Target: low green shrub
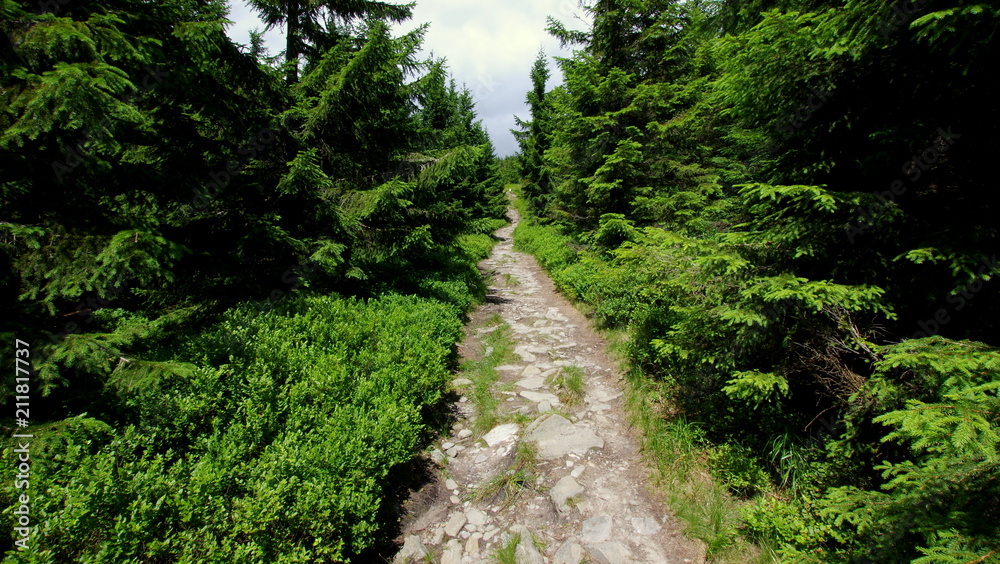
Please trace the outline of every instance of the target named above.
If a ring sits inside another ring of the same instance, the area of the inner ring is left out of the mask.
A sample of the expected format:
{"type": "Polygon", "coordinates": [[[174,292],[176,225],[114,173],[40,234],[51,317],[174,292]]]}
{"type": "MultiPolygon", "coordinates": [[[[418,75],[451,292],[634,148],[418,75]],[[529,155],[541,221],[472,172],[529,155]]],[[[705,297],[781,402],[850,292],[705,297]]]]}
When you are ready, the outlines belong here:
{"type": "MultiPolygon", "coordinates": [[[[462,332],[453,307],[432,300],[395,295],[367,301],[317,296],[296,298],[265,312],[248,305],[229,311],[222,321],[174,353],[177,358],[198,359],[199,365],[187,373],[171,373],[132,389],[118,399],[132,415],[121,428],[82,417],[60,423],[61,429],[41,430],[43,447],[34,452],[33,480],[47,489],[32,500],[33,519],[41,526],[36,541],[45,549],[19,553],[19,562],[38,563],[135,561],[285,563],[339,562],[375,544],[391,471],[409,462],[429,437],[428,420],[441,401],[451,377],[452,347],[462,332]]],[[[16,492],[7,481],[2,501],[9,507],[16,492]]]]}
{"type": "Polygon", "coordinates": [[[744,446],[731,443],[725,443],[713,447],[709,452],[709,462],[714,474],[723,480],[730,490],[735,494],[745,499],[768,489],[770,482],[769,474],[754,456],[751,450],[744,446]]]}

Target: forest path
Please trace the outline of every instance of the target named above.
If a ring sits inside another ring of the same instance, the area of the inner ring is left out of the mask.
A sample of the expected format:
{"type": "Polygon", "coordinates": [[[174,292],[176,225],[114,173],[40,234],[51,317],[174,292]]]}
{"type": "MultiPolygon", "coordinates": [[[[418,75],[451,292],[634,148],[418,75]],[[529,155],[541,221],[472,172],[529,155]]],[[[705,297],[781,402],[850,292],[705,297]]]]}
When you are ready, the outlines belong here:
{"type": "Polygon", "coordinates": [[[489,298],[473,315],[460,350],[466,363],[489,363],[497,347],[514,349],[499,365],[473,375],[467,367],[457,380],[459,418],[450,436],[431,452],[439,468],[437,478],[408,500],[401,538],[405,542],[395,562],[437,562],[448,564],[487,562],[576,564],[581,562],[622,563],[704,563],[704,546],[682,535],[678,523],[647,485],[649,480],[634,432],[627,424],[622,378],[606,353],[606,344],[581,313],[562,297],[531,255],[513,251],[512,232],[520,218],[514,208],[509,209],[511,224],[497,231],[500,241],[479,268],[491,276],[489,298]],[[484,393],[496,400],[494,409],[477,407],[484,393]],[[508,337],[489,336],[499,329],[508,337]]]}

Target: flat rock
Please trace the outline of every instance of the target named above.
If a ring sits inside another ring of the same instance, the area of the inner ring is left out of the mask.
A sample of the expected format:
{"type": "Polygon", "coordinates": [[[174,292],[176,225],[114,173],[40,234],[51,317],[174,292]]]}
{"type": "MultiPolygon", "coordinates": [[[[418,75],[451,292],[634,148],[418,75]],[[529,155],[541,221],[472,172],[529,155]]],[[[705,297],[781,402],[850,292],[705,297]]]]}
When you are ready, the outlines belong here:
{"type": "Polygon", "coordinates": [[[520,357],[525,363],[534,363],[537,359],[535,355],[524,348],[518,347],[514,349],[514,353],[520,357]]]}
{"type": "Polygon", "coordinates": [[[406,540],[402,548],[393,561],[399,564],[414,562],[423,562],[428,553],[419,536],[415,535],[410,535],[406,540]]]}
{"type": "Polygon", "coordinates": [[[471,385],[473,384],[472,380],[465,378],[457,378],[453,380],[453,385],[456,386],[466,386],[471,385]]]}
{"type": "Polygon", "coordinates": [[[453,479],[449,478],[445,480],[445,487],[449,490],[453,490],[451,491],[458,489],[458,485],[453,479]]]}
{"type": "Polygon", "coordinates": [[[621,544],[617,542],[603,542],[592,545],[587,545],[586,550],[590,557],[602,564],[627,564],[632,562],[631,556],[627,549],[621,544]]]}
{"type": "Polygon", "coordinates": [[[431,449],[430,453],[430,457],[433,462],[438,465],[442,464],[445,460],[445,455],[442,451],[435,447],[431,449]]]}
{"type": "Polygon", "coordinates": [[[552,411],[552,406],[550,402],[546,401],[542,401],[537,404],[537,409],[540,414],[548,413],[548,412],[552,411]]]}
{"type": "Polygon", "coordinates": [[[487,515],[480,510],[476,508],[472,508],[467,511],[466,516],[468,523],[478,527],[482,526],[486,523],[488,518],[487,515]]]}
{"type": "Polygon", "coordinates": [[[538,367],[533,365],[530,365],[525,368],[521,374],[522,378],[528,378],[538,376],[542,374],[542,371],[538,367]]]}
{"type": "Polygon", "coordinates": [[[538,446],[538,456],[543,459],[552,459],[561,457],[571,453],[583,455],[591,448],[603,448],[604,440],[590,429],[577,426],[561,415],[553,414],[541,417],[531,424],[526,431],[526,439],[536,442],[538,446]]]}
{"type": "Polygon", "coordinates": [[[481,538],[473,534],[468,540],[465,546],[465,550],[466,554],[471,555],[478,555],[480,551],[479,540],[481,538]]]}
{"type": "Polygon", "coordinates": [[[581,540],[585,543],[591,544],[602,543],[610,538],[612,530],[612,519],[610,515],[602,515],[585,520],[582,525],[581,540]]]}
{"type": "Polygon", "coordinates": [[[529,390],[537,390],[545,385],[544,378],[535,376],[535,377],[524,378],[516,382],[516,385],[522,388],[529,390]]]}
{"type": "Polygon", "coordinates": [[[651,517],[642,518],[634,517],[631,520],[633,528],[637,534],[645,536],[652,536],[659,532],[662,526],[655,518],[651,517]]]}
{"type": "Polygon", "coordinates": [[[581,485],[571,476],[563,476],[550,491],[550,498],[560,514],[566,514],[572,510],[567,504],[567,500],[583,493],[585,488],[581,485]]]}
{"type": "Polygon", "coordinates": [[[517,564],[544,564],[544,559],[535,546],[533,540],[533,536],[528,528],[523,525],[516,525],[509,530],[509,533],[519,535],[519,543],[517,546],[515,554],[515,560],[517,564]]]}
{"type": "Polygon", "coordinates": [[[501,365],[496,367],[495,366],[495,370],[500,371],[520,371],[525,367],[517,365],[501,365]]]}
{"type": "Polygon", "coordinates": [[[551,404],[555,404],[559,403],[558,397],[553,394],[541,392],[527,391],[521,391],[519,395],[530,401],[537,403],[547,401],[551,404]]]}
{"type": "Polygon", "coordinates": [[[444,530],[447,535],[451,537],[457,536],[466,523],[467,521],[466,515],[460,511],[453,514],[445,525],[444,530]]]}
{"type": "Polygon", "coordinates": [[[493,447],[513,439],[516,437],[519,430],[519,425],[512,423],[508,423],[496,427],[483,436],[483,440],[491,447],[493,447]]]}
{"type": "Polygon", "coordinates": [[[469,429],[462,429],[458,434],[457,436],[461,439],[467,438],[468,437],[472,435],[474,433],[469,429]]]}
{"type": "Polygon", "coordinates": [[[561,314],[558,308],[554,307],[549,307],[544,318],[555,321],[564,321],[569,320],[561,314]]]}
{"type": "Polygon", "coordinates": [[[611,393],[602,389],[594,389],[587,393],[584,399],[586,403],[607,403],[615,400],[621,397],[622,393],[611,393]]]}
{"type": "Polygon", "coordinates": [[[563,543],[553,557],[553,564],[580,564],[583,560],[585,556],[585,551],[583,547],[574,540],[570,539],[563,543]]]}
{"type": "Polygon", "coordinates": [[[452,539],[447,544],[441,558],[441,564],[462,564],[462,558],[463,550],[461,542],[457,539],[452,539]]]}

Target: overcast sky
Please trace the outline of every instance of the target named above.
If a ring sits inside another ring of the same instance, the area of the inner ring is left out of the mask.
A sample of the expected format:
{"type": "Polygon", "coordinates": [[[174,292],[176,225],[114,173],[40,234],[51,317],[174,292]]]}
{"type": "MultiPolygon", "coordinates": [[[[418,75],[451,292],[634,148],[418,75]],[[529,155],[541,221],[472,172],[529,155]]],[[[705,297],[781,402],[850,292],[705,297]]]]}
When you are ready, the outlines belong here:
{"type": "MultiPolygon", "coordinates": [[[[568,55],[569,51],[560,49],[557,41],[545,32],[546,16],[556,17],[572,29],[583,29],[586,24],[578,18],[585,16],[575,0],[417,0],[413,19],[399,27],[399,33],[411,30],[423,23],[429,23],[430,27],[425,37],[424,53],[447,58],[452,75],[458,83],[467,85],[476,99],[478,114],[489,132],[499,156],[506,156],[517,151],[516,143],[509,131],[514,125],[514,114],[526,119],[528,113],[524,97],[531,86],[529,72],[540,47],[550,56],[550,68],[553,74],[549,87],[562,82],[552,56],[568,55]]],[[[235,22],[228,30],[229,35],[239,43],[249,43],[249,30],[264,27],[242,0],[231,0],[232,11],[229,18],[235,22]]],[[[273,55],[283,50],[283,28],[266,33],[267,44],[273,55]]],[[[403,0],[394,0],[395,4],[405,4],[403,0]]]]}

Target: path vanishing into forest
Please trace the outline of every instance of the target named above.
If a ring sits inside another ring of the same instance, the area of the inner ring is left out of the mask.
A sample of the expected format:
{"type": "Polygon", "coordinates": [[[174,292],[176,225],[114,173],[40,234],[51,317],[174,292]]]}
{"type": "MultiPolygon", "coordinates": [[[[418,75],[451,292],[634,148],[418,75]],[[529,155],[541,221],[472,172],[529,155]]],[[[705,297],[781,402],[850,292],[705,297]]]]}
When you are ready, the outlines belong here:
{"type": "Polygon", "coordinates": [[[491,283],[487,301],[473,315],[460,350],[464,361],[481,363],[503,344],[514,353],[487,373],[496,376],[487,389],[497,404],[491,414],[481,414],[474,396],[475,376],[459,374],[454,387],[461,396],[451,436],[443,438],[431,452],[437,477],[408,501],[400,539],[403,544],[395,562],[439,562],[445,564],[488,562],[576,564],[581,562],[620,563],[704,563],[704,545],[684,536],[668,509],[649,486],[649,471],[644,464],[635,432],[627,425],[622,376],[607,354],[605,341],[591,327],[589,321],[561,296],[531,255],[513,251],[512,232],[519,219],[516,209],[509,209],[511,224],[496,232],[500,240],[488,259],[479,264],[491,283]],[[487,427],[476,421],[487,416],[487,427]]]}

